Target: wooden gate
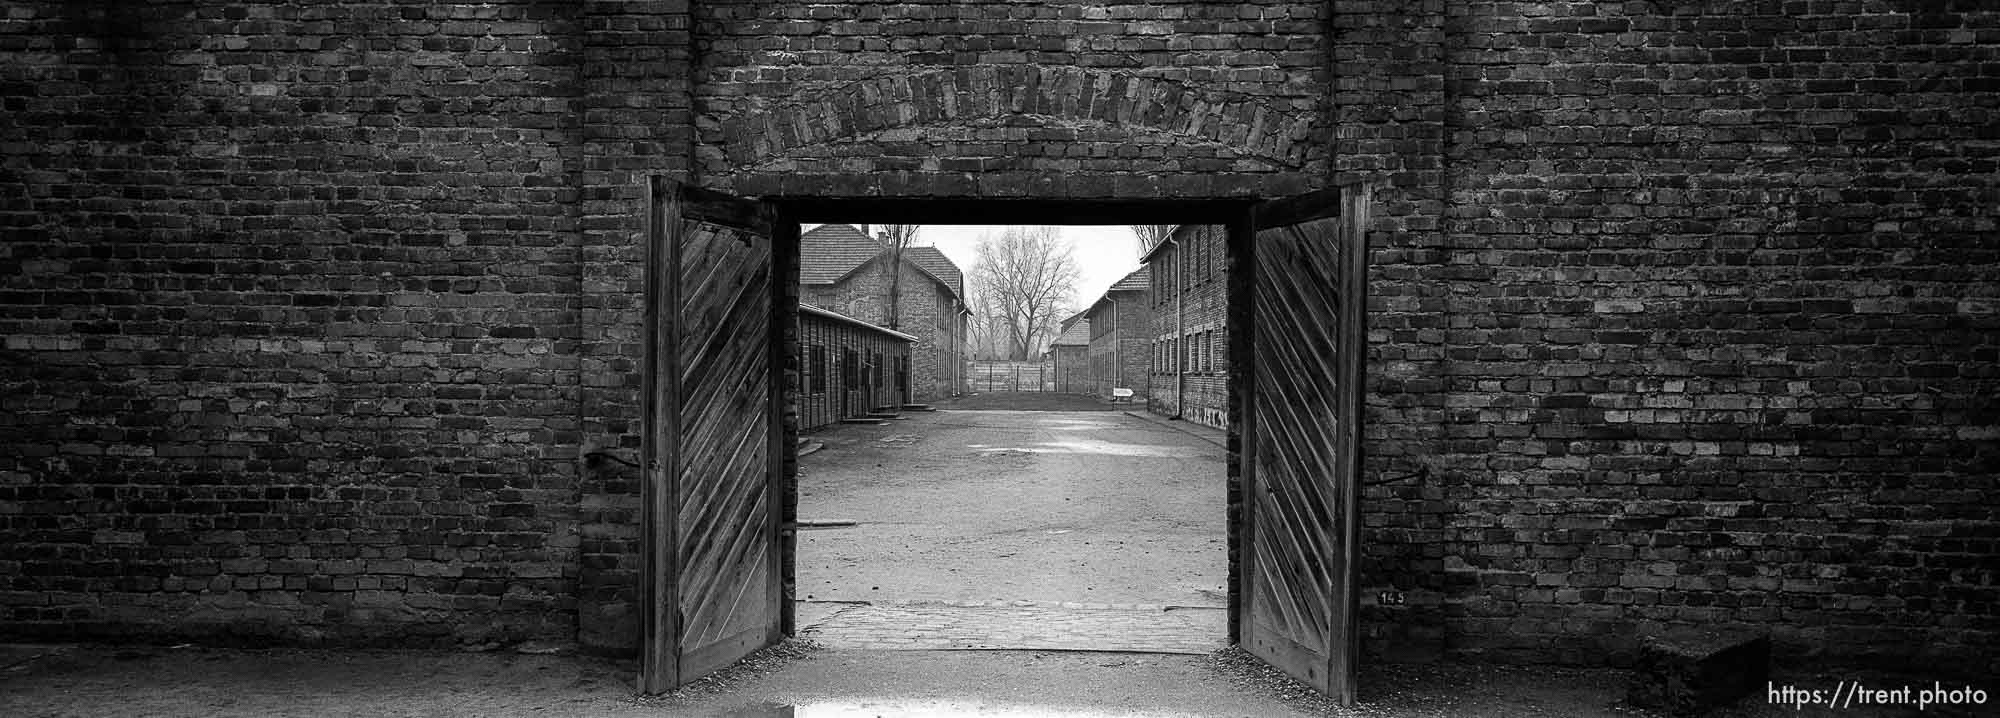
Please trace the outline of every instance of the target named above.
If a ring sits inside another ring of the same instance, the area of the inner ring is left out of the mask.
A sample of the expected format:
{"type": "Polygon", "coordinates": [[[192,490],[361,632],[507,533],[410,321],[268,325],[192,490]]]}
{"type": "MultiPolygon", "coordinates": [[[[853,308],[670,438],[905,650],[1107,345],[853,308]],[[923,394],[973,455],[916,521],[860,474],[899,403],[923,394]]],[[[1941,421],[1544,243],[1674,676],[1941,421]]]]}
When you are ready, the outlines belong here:
{"type": "Polygon", "coordinates": [[[1237,241],[1237,249],[1251,254],[1236,266],[1245,267],[1254,320],[1249,341],[1250,382],[1243,431],[1243,516],[1240,533],[1239,641],[1245,649],[1348,705],[1354,702],[1358,635],[1355,630],[1361,406],[1365,352],[1366,189],[1328,190],[1258,205],[1251,214],[1249,241],[1237,241]]]}
{"type": "Polygon", "coordinates": [[[643,544],[646,578],[639,688],[643,694],[672,690],[781,639],[783,622],[778,446],[781,439],[778,353],[781,326],[773,315],[773,215],[763,205],[657,178],[652,182],[647,247],[643,544]]]}

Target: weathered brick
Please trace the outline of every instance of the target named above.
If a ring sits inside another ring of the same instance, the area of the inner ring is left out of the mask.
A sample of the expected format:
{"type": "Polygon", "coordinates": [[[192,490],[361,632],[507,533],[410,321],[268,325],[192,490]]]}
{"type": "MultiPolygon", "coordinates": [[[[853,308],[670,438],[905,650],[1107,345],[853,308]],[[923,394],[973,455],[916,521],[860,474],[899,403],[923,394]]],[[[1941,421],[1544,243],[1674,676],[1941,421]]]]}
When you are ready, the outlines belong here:
{"type": "Polygon", "coordinates": [[[1101,198],[1270,197],[1353,181],[1375,182],[1368,445],[1371,478],[1430,467],[1429,480],[1368,486],[1362,596],[1395,589],[1408,601],[1363,609],[1368,649],[1392,656],[1629,663],[1639,634],[1677,625],[1739,624],[1767,629],[1782,660],[1881,658],[1916,667],[1994,672],[1995,390],[2000,308],[1991,99],[2000,14],[1965,3],[1921,14],[1887,3],[1265,2],[1240,3],[300,2],[104,11],[87,4],[23,0],[0,25],[0,581],[0,631],[32,637],[229,634],[303,642],[424,641],[571,634],[605,650],[629,649],[636,624],[638,479],[620,463],[580,461],[586,451],[631,458],[639,444],[645,177],[657,173],[747,195],[1101,198]]]}

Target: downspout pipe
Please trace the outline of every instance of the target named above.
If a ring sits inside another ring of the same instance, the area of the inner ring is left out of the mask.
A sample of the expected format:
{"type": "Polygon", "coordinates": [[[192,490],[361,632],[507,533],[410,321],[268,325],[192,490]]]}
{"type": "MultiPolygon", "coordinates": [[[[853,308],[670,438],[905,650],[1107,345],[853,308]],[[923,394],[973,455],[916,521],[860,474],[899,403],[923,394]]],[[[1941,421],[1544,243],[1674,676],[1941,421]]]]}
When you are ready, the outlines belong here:
{"type": "Polygon", "coordinates": [[[1110,357],[1112,361],[1109,374],[1109,385],[1107,389],[1107,393],[1124,384],[1122,376],[1123,365],[1122,360],[1122,333],[1121,329],[1119,301],[1107,292],[1104,299],[1110,304],[1110,328],[1107,333],[1112,337],[1110,342],[1112,351],[1110,357]]]}

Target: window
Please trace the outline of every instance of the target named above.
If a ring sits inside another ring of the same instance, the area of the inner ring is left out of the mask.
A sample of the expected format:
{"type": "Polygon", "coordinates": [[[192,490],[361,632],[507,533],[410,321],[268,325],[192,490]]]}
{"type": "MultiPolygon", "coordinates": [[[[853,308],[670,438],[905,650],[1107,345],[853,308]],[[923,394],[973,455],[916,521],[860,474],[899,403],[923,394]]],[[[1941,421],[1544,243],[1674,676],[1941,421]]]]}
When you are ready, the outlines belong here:
{"type": "Polygon", "coordinates": [[[1204,281],[1213,278],[1215,260],[1216,246],[1218,238],[1212,227],[1204,227],[1201,232],[1202,256],[1202,269],[1201,276],[1204,281]]]}
{"type": "Polygon", "coordinates": [[[1205,233],[1198,228],[1189,233],[1190,249],[1192,254],[1189,275],[1190,285],[1203,279],[1202,271],[1206,261],[1205,242],[1205,233]]]}
{"type": "Polygon", "coordinates": [[[827,375],[830,369],[826,364],[827,356],[824,346],[815,344],[808,347],[804,370],[806,389],[807,393],[820,393],[825,391],[827,375]]]}

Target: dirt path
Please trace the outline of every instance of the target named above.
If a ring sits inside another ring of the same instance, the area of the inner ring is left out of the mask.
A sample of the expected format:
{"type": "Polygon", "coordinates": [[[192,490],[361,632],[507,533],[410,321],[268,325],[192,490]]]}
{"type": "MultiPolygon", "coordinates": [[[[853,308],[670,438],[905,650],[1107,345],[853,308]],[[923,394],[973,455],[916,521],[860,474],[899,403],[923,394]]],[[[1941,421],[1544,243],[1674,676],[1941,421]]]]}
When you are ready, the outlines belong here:
{"type": "Polygon", "coordinates": [[[813,436],[826,446],[800,461],[800,518],[856,520],[856,528],[800,532],[799,597],[811,601],[1016,600],[1222,606],[1225,600],[1226,562],[1223,449],[1189,435],[1113,411],[948,410],[914,414],[882,426],[845,426],[813,436]]]}

